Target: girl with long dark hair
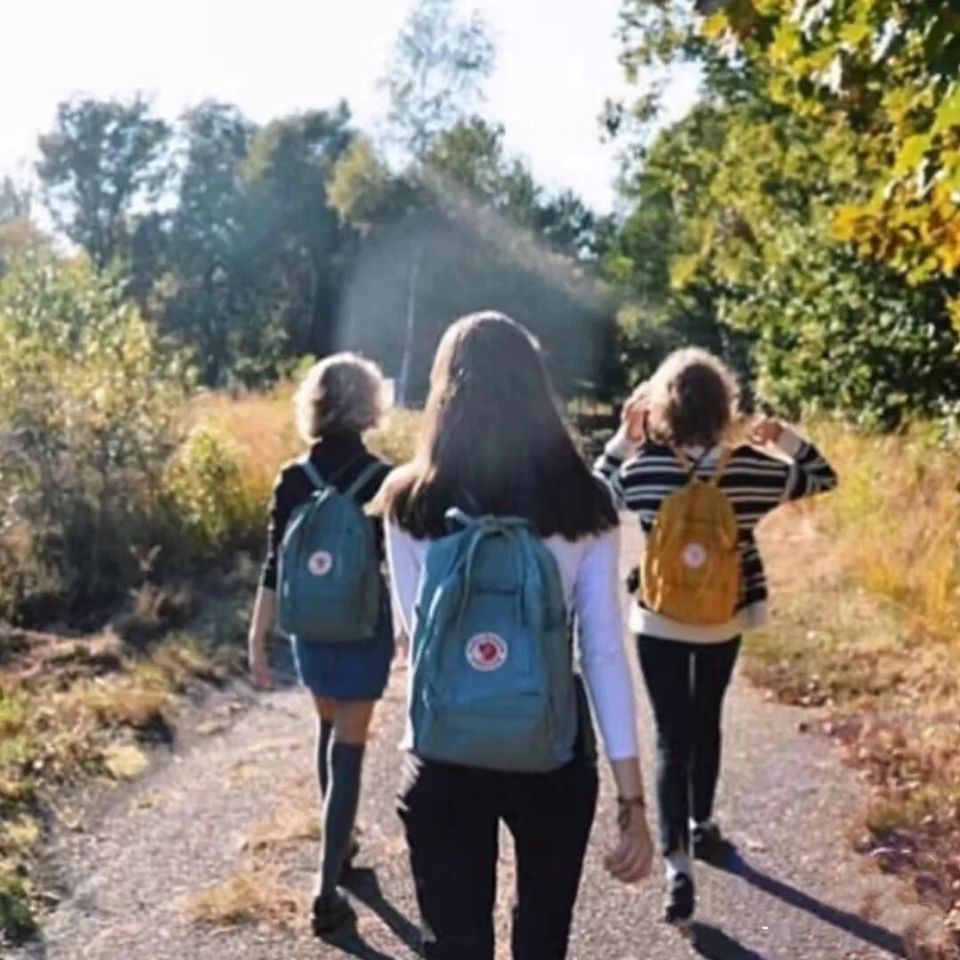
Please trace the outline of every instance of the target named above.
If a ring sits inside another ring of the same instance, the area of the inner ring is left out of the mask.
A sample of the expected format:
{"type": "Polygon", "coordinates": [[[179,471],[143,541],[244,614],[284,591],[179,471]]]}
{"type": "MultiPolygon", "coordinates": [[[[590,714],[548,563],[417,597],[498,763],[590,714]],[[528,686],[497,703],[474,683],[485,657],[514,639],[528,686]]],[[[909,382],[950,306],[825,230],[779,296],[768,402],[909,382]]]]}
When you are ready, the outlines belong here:
{"type": "MultiPolygon", "coordinates": [[[[637,744],[633,696],[625,653],[618,583],[619,533],[611,494],[584,464],[565,426],[538,344],[523,327],[501,314],[485,313],[462,318],[443,337],[434,364],[423,429],[416,458],[387,479],[381,498],[394,600],[408,634],[414,638],[412,673],[418,669],[418,624],[431,598],[422,596],[431,550],[450,532],[448,512],[454,507],[469,517],[506,518],[531,526],[551,555],[568,613],[576,618],[580,662],[619,793],[619,840],[604,862],[612,876],[633,883],[649,873],[651,854],[637,744]]],[[[517,897],[512,936],[514,960],[558,960],[566,956],[571,920],[598,795],[598,775],[591,745],[589,712],[582,698],[568,762],[544,772],[507,771],[420,756],[414,748],[417,730],[408,730],[408,774],[400,805],[425,932],[425,953],[429,960],[492,960],[494,953],[493,917],[500,822],[512,832],[517,856],[517,897]]],[[[496,635],[464,651],[480,671],[496,670],[514,651],[496,635]]]]}

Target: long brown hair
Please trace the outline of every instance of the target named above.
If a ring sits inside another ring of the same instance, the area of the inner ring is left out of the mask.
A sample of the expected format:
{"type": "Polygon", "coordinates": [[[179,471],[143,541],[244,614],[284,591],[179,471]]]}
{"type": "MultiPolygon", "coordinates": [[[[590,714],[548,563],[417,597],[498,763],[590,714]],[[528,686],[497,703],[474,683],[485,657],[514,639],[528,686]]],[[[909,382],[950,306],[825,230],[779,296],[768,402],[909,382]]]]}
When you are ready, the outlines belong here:
{"type": "Polygon", "coordinates": [[[601,532],[618,524],[609,492],[588,470],[563,422],[559,406],[539,345],[524,327],[500,313],[486,312],[466,316],[452,325],[441,340],[431,374],[431,382],[417,456],[388,479],[379,502],[380,511],[417,538],[437,538],[445,533],[445,511],[455,506],[472,515],[493,514],[528,518],[543,537],[559,534],[570,541],[601,532]]]}

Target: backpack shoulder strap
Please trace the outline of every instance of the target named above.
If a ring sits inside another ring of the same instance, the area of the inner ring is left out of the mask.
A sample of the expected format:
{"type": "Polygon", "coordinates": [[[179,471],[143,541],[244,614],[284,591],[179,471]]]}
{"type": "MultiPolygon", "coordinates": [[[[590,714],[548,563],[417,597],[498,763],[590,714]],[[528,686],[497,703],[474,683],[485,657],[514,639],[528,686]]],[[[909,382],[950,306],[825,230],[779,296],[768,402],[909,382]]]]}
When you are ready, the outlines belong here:
{"type": "Polygon", "coordinates": [[[380,470],[384,469],[384,464],[378,460],[374,460],[366,467],[344,493],[345,496],[351,499],[355,499],[358,495],[380,470]]]}
{"type": "Polygon", "coordinates": [[[727,468],[734,453],[733,447],[729,446],[725,446],[719,456],[712,476],[709,482],[711,486],[717,487],[727,468]]]}
{"type": "Polygon", "coordinates": [[[696,471],[709,453],[709,449],[705,450],[701,455],[694,460],[689,457],[679,448],[671,444],[670,449],[674,456],[686,472],[686,482],[688,483],[696,478],[696,471]]]}
{"type": "Polygon", "coordinates": [[[324,490],[328,485],[316,467],[307,456],[299,460],[299,465],[316,490],[324,490]]]}

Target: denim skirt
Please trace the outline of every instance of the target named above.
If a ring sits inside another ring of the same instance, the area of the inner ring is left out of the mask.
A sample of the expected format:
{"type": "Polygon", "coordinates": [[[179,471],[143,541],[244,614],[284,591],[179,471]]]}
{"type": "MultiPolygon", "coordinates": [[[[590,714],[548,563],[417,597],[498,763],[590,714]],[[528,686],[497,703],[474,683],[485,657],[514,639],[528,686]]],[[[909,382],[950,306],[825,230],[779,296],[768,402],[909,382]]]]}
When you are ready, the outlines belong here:
{"type": "Polygon", "coordinates": [[[380,700],[385,692],[394,651],[394,641],[391,608],[385,582],[381,587],[380,613],[377,630],[373,638],[361,641],[319,642],[297,637],[290,638],[299,681],[315,696],[339,700],[380,700]]]}

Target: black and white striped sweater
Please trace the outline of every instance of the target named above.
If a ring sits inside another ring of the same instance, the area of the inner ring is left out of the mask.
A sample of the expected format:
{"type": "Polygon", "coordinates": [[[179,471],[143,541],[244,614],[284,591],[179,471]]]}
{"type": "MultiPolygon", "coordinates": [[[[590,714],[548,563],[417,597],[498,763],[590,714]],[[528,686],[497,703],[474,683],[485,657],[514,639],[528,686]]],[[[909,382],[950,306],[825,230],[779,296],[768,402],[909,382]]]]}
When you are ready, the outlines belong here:
{"type": "MultiPolygon", "coordinates": [[[[834,489],[837,483],[837,474],[815,446],[785,426],[778,442],[779,456],[745,444],[734,450],[718,486],[733,505],[739,524],[742,571],[741,597],[735,617],[730,622],[713,627],[683,624],[653,612],[635,603],[629,626],[639,635],[701,643],[724,642],[762,624],[766,616],[767,584],[762,560],[755,537],[755,528],[761,519],[781,504],[834,489]]],[[[637,514],[644,535],[649,534],[663,500],[687,482],[688,472],[669,447],[647,441],[637,449],[622,430],[610,442],[596,464],[596,471],[609,483],[620,506],[637,514]]],[[[700,460],[695,472],[701,477],[712,476],[720,447],[708,452],[694,448],[683,451],[694,461],[700,460]]]]}

